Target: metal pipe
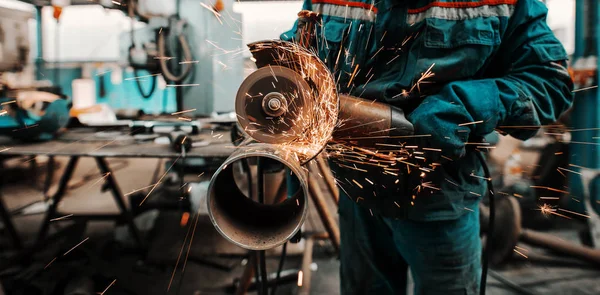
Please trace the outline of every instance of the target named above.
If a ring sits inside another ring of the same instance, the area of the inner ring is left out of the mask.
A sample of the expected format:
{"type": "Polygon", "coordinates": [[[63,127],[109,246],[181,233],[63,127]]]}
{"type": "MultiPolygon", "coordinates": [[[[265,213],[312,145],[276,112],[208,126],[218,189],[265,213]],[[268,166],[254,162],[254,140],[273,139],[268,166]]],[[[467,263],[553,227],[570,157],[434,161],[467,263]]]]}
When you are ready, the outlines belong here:
{"type": "Polygon", "coordinates": [[[306,170],[300,166],[300,162],[288,151],[278,146],[258,143],[253,143],[243,146],[239,146],[235,151],[214,174],[209,185],[207,199],[209,215],[213,224],[219,233],[227,239],[237,245],[249,250],[263,250],[273,248],[284,243],[294,236],[300,229],[306,217],[308,206],[307,194],[309,190],[306,170]],[[237,186],[234,173],[235,167],[248,159],[253,159],[257,157],[273,160],[288,168],[293,177],[298,178],[301,188],[290,197],[279,203],[273,204],[261,204],[254,201],[237,186]]]}

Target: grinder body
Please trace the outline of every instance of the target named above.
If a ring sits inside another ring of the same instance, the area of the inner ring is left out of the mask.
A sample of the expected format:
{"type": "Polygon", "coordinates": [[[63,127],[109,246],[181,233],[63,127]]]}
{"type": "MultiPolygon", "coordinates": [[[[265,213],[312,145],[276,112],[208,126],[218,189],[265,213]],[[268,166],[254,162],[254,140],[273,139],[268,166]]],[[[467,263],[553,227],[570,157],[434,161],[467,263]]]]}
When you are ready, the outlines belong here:
{"type": "Polygon", "coordinates": [[[407,120],[403,110],[390,105],[375,101],[371,101],[347,95],[339,95],[340,105],[338,120],[338,126],[334,129],[333,136],[333,141],[349,141],[359,146],[370,147],[378,143],[385,142],[387,139],[413,135],[414,131],[413,125],[407,120]]]}

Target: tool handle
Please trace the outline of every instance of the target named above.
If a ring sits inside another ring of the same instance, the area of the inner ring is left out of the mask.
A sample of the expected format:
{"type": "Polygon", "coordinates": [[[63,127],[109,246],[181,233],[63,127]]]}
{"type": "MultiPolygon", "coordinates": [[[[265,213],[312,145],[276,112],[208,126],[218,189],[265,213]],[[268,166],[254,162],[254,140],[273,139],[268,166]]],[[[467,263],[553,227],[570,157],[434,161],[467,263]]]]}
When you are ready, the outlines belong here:
{"type": "Polygon", "coordinates": [[[338,126],[334,132],[333,136],[334,140],[357,141],[359,146],[369,146],[386,141],[391,136],[401,136],[412,135],[414,132],[413,126],[406,118],[403,110],[381,102],[367,100],[347,95],[340,95],[340,109],[338,117],[338,126]]]}

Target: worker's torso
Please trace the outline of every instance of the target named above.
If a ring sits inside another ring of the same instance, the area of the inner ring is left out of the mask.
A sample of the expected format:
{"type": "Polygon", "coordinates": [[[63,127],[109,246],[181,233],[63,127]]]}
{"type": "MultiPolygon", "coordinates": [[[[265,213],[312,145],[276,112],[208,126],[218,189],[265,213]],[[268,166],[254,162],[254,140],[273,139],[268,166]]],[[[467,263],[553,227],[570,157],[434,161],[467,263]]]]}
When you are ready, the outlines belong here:
{"type": "MultiPolygon", "coordinates": [[[[311,10],[322,15],[323,25],[317,28],[317,51],[337,79],[340,93],[350,93],[356,96],[393,103],[400,93],[419,87],[425,90],[454,81],[492,76],[507,71],[510,65],[499,66],[496,57],[513,12],[516,0],[449,0],[443,1],[421,0],[406,1],[398,0],[382,0],[373,4],[368,0],[363,1],[313,0],[311,10]],[[429,69],[432,75],[422,77],[429,69]]],[[[429,175],[432,184],[440,190],[426,190],[422,193],[407,192],[396,173],[382,173],[381,169],[368,169],[368,173],[355,169],[349,169],[333,164],[333,168],[344,191],[354,200],[389,216],[406,217],[419,220],[453,219],[475,205],[485,190],[484,182],[469,176],[472,172],[481,175],[481,166],[473,153],[468,153],[464,158],[444,165],[429,175]]]]}
{"type": "Polygon", "coordinates": [[[514,9],[515,0],[448,0],[444,1],[418,0],[407,1],[399,0],[383,0],[373,3],[369,0],[359,1],[313,0],[311,9],[322,14],[323,26],[316,27],[319,40],[317,45],[319,54],[339,80],[340,91],[360,94],[365,88],[367,92],[372,88],[384,93],[398,91],[395,87],[399,87],[409,90],[430,67],[435,76],[426,80],[441,82],[469,79],[480,73],[499,46],[508,24],[508,20],[514,9]]]}

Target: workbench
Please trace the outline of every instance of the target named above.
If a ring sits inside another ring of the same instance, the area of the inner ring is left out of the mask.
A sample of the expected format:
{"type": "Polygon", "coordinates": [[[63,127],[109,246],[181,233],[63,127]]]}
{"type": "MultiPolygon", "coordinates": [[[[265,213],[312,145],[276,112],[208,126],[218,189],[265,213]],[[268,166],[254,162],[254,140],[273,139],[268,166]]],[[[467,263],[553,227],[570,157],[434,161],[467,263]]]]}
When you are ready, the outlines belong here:
{"type": "MultiPolygon", "coordinates": [[[[133,221],[133,214],[125,203],[124,196],[108,163],[106,158],[157,158],[178,160],[183,159],[205,159],[209,165],[219,165],[233,152],[234,147],[230,140],[229,131],[221,131],[201,130],[199,134],[190,136],[195,144],[193,148],[183,155],[173,150],[168,142],[163,144],[157,143],[152,137],[142,140],[127,133],[112,130],[98,131],[75,130],[65,132],[54,140],[50,141],[30,143],[16,142],[12,139],[7,137],[0,137],[0,181],[4,173],[3,164],[4,160],[11,157],[24,156],[34,157],[41,156],[49,156],[48,171],[54,170],[54,157],[68,157],[68,162],[62,173],[55,193],[45,199],[49,204],[35,242],[32,248],[40,247],[48,235],[50,223],[54,219],[64,216],[69,215],[68,220],[112,220],[125,222],[137,244],[143,248],[143,242],[139,232],[133,221]],[[119,209],[119,214],[70,214],[58,211],[58,206],[66,193],[68,184],[81,157],[89,157],[94,158],[99,171],[103,175],[106,187],[111,193],[119,209]]],[[[6,207],[1,191],[1,181],[0,184],[0,217],[13,244],[18,249],[23,249],[23,243],[13,224],[11,213],[6,207]]]]}

